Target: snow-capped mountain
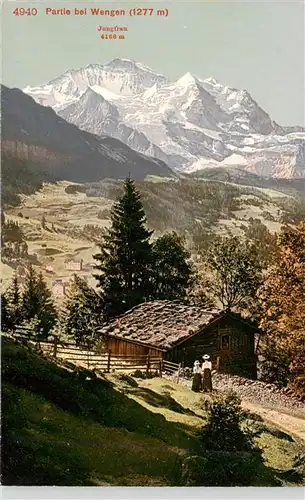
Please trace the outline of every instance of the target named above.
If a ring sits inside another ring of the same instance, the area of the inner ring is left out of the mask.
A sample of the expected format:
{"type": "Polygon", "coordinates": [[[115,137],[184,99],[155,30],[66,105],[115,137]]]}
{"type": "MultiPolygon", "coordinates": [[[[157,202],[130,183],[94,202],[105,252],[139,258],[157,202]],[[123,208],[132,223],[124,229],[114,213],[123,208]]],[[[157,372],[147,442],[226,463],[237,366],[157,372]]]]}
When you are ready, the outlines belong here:
{"type": "Polygon", "coordinates": [[[83,68],[67,71],[61,76],[51,81],[46,85],[35,87],[26,87],[23,91],[31,95],[38,103],[46,106],[50,106],[57,109],[70,103],[75,101],[85,92],[88,87],[99,86],[103,88],[106,92],[109,91],[109,97],[115,98],[115,95],[128,96],[132,96],[141,93],[155,84],[160,86],[166,82],[166,78],[154,72],[149,68],[139,63],[136,63],[127,59],[115,59],[103,65],[94,64],[90,64],[83,68]]]}
{"type": "Polygon", "coordinates": [[[286,177],[305,177],[305,133],[302,129],[281,127],[255,102],[247,91],[234,89],[223,85],[213,78],[202,80],[188,73],[173,82],[140,63],[125,59],[116,59],[104,65],[90,65],[80,69],[69,71],[45,85],[25,88],[24,92],[28,93],[40,104],[52,107],[62,118],[84,130],[99,135],[107,134],[120,140],[136,150],[164,161],[175,170],[190,172],[210,166],[235,166],[263,176],[286,177]]]}

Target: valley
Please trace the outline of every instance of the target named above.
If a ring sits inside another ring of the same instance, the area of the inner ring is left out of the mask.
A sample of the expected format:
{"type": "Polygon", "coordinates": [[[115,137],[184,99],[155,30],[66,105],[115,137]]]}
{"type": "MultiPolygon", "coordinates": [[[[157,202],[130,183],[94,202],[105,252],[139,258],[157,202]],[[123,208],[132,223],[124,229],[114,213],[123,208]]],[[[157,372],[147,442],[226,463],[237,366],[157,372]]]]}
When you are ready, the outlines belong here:
{"type": "MultiPolygon", "coordinates": [[[[95,263],[93,256],[98,250],[97,244],[101,241],[103,230],[109,226],[111,206],[120,193],[121,183],[113,181],[102,181],[98,183],[80,185],[66,181],[60,181],[55,183],[45,183],[41,189],[30,195],[20,195],[21,201],[18,206],[8,206],[5,210],[6,218],[17,223],[23,232],[34,267],[41,271],[49,287],[54,290],[54,282],[60,280],[64,283],[68,283],[74,273],[86,278],[89,284],[95,287],[96,281],[92,275],[95,263]],[[77,263],[82,261],[81,269],[68,269],[68,262],[77,263]],[[42,228],[42,218],[45,222],[42,228]]],[[[211,235],[244,235],[252,220],[259,220],[272,233],[279,232],[285,212],[281,207],[281,200],[289,199],[285,193],[269,189],[250,189],[250,187],[207,180],[196,181],[187,179],[174,180],[170,178],[166,180],[155,176],[136,183],[141,193],[148,220],[148,227],[154,231],[154,237],[158,237],[165,232],[176,231],[185,237],[187,246],[195,259],[201,245],[211,235]]],[[[3,288],[7,288],[16,268],[22,279],[23,268],[26,264],[2,262],[1,267],[3,288]]],[[[61,301],[63,297],[59,291],[57,299],[61,301]]]]}

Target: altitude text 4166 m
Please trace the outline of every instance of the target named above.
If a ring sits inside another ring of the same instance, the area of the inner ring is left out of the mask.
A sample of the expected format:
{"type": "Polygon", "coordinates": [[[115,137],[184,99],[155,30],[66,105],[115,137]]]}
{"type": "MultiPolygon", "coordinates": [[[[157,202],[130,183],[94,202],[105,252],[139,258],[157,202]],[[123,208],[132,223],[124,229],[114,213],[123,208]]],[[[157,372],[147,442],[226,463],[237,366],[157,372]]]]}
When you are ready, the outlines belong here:
{"type": "Polygon", "coordinates": [[[118,35],[114,33],[109,33],[111,34],[103,34],[99,37],[103,40],[125,40],[125,35],[121,35],[123,34],[118,35]]]}

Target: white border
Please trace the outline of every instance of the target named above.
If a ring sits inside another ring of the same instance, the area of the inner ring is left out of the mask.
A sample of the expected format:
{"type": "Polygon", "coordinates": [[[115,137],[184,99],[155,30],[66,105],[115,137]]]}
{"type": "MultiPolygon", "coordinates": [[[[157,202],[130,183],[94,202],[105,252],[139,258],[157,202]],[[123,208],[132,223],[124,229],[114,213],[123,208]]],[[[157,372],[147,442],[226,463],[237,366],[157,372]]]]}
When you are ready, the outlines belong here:
{"type": "Polygon", "coordinates": [[[256,500],[259,498],[261,500],[304,500],[305,496],[305,487],[285,487],[281,488],[265,487],[216,488],[202,487],[131,487],[127,488],[123,487],[77,487],[1,487],[1,500],[31,500],[42,499],[46,500],[53,499],[59,500],[74,499],[91,500],[95,499],[112,500],[139,499],[143,500],[150,499],[166,500],[183,499],[214,500],[218,499],[233,500],[256,500]]]}

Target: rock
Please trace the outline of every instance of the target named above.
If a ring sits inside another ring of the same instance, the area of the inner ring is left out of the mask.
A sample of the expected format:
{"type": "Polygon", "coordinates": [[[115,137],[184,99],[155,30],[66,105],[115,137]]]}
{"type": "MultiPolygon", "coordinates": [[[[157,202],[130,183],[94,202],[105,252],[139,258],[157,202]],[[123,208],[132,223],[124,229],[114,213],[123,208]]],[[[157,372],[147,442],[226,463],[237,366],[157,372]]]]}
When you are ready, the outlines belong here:
{"type": "MultiPolygon", "coordinates": [[[[305,409],[305,396],[294,394],[292,390],[287,388],[280,389],[273,384],[264,382],[260,380],[252,380],[241,377],[215,372],[212,374],[213,387],[217,390],[227,391],[232,390],[237,393],[239,397],[243,398],[255,404],[256,403],[271,405],[275,408],[277,407],[280,409],[284,407],[291,409],[292,408],[301,408],[305,409]]],[[[190,382],[188,379],[188,373],[191,373],[191,368],[186,367],[184,370],[184,378],[180,378],[181,382],[190,387],[190,382]]]]}

